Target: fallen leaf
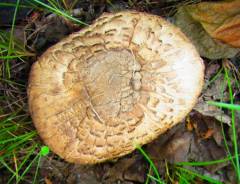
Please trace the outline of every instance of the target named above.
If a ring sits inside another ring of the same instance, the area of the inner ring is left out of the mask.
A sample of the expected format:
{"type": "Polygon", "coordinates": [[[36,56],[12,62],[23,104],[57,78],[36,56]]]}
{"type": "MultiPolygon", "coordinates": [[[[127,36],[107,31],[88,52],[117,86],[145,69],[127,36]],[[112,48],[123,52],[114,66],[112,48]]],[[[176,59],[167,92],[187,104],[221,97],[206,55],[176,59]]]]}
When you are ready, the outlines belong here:
{"type": "Polygon", "coordinates": [[[162,154],[165,159],[172,163],[177,162],[189,161],[187,159],[190,144],[193,138],[193,136],[191,132],[185,131],[187,132],[178,132],[164,145],[164,150],[162,150],[162,154]]]}
{"type": "Polygon", "coordinates": [[[231,127],[231,117],[220,108],[219,107],[207,104],[207,101],[216,101],[227,102],[230,100],[229,97],[227,82],[225,81],[223,72],[217,73],[220,71],[217,71],[219,67],[218,65],[212,64],[208,64],[205,77],[205,82],[204,87],[202,91],[202,95],[199,97],[198,102],[195,106],[194,109],[203,115],[213,117],[219,121],[227,124],[231,127]]]}
{"type": "Polygon", "coordinates": [[[51,180],[46,177],[44,178],[45,184],[52,184],[51,180]]]}
{"type": "Polygon", "coordinates": [[[74,164],[76,165],[71,165],[71,167],[68,167],[69,173],[67,176],[66,182],[63,183],[70,184],[98,184],[99,182],[97,177],[97,173],[95,171],[95,166],[88,165],[90,166],[84,165],[80,165],[74,164]]]}
{"type": "Polygon", "coordinates": [[[188,131],[192,131],[194,127],[193,123],[191,121],[189,116],[187,116],[186,121],[186,127],[188,131]]]}
{"type": "Polygon", "coordinates": [[[215,59],[228,58],[234,57],[240,50],[240,49],[232,47],[229,45],[223,43],[211,37],[206,31],[200,22],[194,19],[189,13],[188,6],[183,6],[179,8],[178,9],[178,10],[174,17],[175,19],[175,23],[186,35],[193,43],[197,49],[201,56],[211,59],[215,59]]]}
{"type": "Polygon", "coordinates": [[[207,131],[203,133],[202,138],[204,139],[208,139],[213,136],[214,132],[214,130],[212,129],[208,129],[207,131]]]}
{"type": "Polygon", "coordinates": [[[186,7],[188,12],[194,20],[200,22],[203,27],[207,32],[209,34],[214,38],[231,45],[235,47],[240,47],[240,1],[238,0],[233,0],[235,1],[212,2],[204,2],[192,5],[190,5],[186,7]]]}
{"type": "Polygon", "coordinates": [[[141,155],[139,154],[132,154],[134,155],[130,155],[127,157],[120,158],[115,164],[107,169],[102,178],[102,182],[105,184],[111,184],[117,181],[127,181],[143,183],[145,179],[145,175],[147,171],[145,161],[141,155]]]}
{"type": "Polygon", "coordinates": [[[145,179],[146,172],[146,168],[144,164],[144,162],[142,162],[142,160],[137,161],[136,159],[136,162],[129,167],[124,173],[124,180],[129,181],[131,181],[135,183],[135,182],[144,183],[145,179]]]}
{"type": "Polygon", "coordinates": [[[220,63],[213,64],[215,63],[211,64],[213,63],[209,63],[206,65],[205,78],[207,81],[210,81],[213,76],[214,78],[214,75],[216,75],[220,68],[220,63]]]}
{"type": "MultiPolygon", "coordinates": [[[[194,130],[196,136],[194,136],[195,139],[191,144],[189,152],[188,158],[192,158],[193,160],[200,161],[205,161],[222,159],[222,158],[226,157],[226,154],[224,149],[223,138],[221,131],[221,127],[218,121],[211,117],[205,116],[199,113],[195,112],[194,112],[190,114],[191,118],[191,122],[193,122],[197,125],[195,129],[194,130]]],[[[228,164],[227,162],[223,163],[218,163],[220,164],[206,166],[207,169],[212,172],[215,172],[221,168],[222,168],[228,164]]]]}
{"type": "MultiPolygon", "coordinates": [[[[182,162],[203,161],[207,161],[220,159],[226,157],[226,154],[224,150],[223,139],[221,132],[221,127],[218,121],[211,117],[206,117],[195,111],[194,111],[189,114],[190,118],[190,122],[194,125],[192,131],[189,131],[185,125],[184,127],[184,123],[177,125],[174,132],[169,131],[162,135],[157,139],[151,143],[146,146],[146,151],[157,167],[161,175],[167,174],[162,171],[165,167],[165,160],[171,163],[182,162]],[[218,139],[216,141],[215,137],[218,139]]],[[[208,166],[202,169],[208,170],[213,173],[222,168],[226,166],[229,163],[225,162],[208,166]]]]}
{"type": "Polygon", "coordinates": [[[187,157],[190,145],[193,139],[193,133],[195,132],[189,132],[185,126],[184,123],[174,126],[174,130],[171,130],[162,135],[157,139],[151,143],[147,145],[146,150],[150,157],[158,168],[161,174],[164,172],[163,170],[165,166],[165,162],[162,163],[162,161],[166,160],[170,162],[171,163],[188,161],[188,157],[187,157]]]}
{"type": "Polygon", "coordinates": [[[33,15],[33,18],[29,18],[28,20],[28,24],[25,26],[24,31],[26,47],[30,50],[36,52],[37,55],[41,55],[42,52],[52,45],[56,43],[67,35],[74,31],[75,29],[73,26],[73,24],[69,24],[69,21],[67,21],[63,18],[54,14],[51,14],[47,16],[43,16],[33,15]]]}
{"type": "Polygon", "coordinates": [[[209,105],[205,102],[201,101],[203,102],[199,102],[194,108],[194,110],[195,110],[202,114],[203,115],[213,117],[217,119],[218,121],[228,124],[230,127],[231,125],[231,119],[228,115],[224,114],[222,110],[220,108],[213,106],[209,105]]]}

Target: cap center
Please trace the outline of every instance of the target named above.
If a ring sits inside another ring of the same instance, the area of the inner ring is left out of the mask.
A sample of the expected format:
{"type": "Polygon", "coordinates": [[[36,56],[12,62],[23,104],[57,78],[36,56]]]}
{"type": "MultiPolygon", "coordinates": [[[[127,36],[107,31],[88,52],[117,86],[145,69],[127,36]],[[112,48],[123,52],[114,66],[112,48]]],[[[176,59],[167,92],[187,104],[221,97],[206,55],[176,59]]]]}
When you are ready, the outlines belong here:
{"type": "Polygon", "coordinates": [[[86,67],[83,68],[85,75],[83,80],[91,99],[91,103],[98,114],[102,119],[106,119],[116,117],[122,113],[127,112],[132,110],[134,104],[138,101],[139,97],[139,91],[141,87],[141,76],[140,72],[141,66],[136,60],[134,56],[130,51],[126,49],[120,50],[112,50],[105,52],[98,53],[86,61],[86,67]]]}

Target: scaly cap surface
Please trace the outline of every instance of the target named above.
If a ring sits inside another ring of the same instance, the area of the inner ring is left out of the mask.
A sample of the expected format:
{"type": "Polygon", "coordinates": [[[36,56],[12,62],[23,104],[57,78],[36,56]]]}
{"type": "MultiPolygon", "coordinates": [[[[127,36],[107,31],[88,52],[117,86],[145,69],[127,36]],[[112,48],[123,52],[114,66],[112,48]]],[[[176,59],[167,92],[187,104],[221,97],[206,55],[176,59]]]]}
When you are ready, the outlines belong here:
{"type": "Polygon", "coordinates": [[[104,14],[88,27],[76,33],[72,34],[46,51],[32,67],[30,75],[28,89],[29,109],[34,123],[41,137],[51,150],[67,161],[84,164],[91,164],[101,162],[128,154],[135,149],[134,144],[146,144],[179,122],[190,112],[197,100],[203,86],[204,68],[203,62],[194,47],[179,29],[158,16],[137,12],[127,11],[123,12],[104,14]]]}

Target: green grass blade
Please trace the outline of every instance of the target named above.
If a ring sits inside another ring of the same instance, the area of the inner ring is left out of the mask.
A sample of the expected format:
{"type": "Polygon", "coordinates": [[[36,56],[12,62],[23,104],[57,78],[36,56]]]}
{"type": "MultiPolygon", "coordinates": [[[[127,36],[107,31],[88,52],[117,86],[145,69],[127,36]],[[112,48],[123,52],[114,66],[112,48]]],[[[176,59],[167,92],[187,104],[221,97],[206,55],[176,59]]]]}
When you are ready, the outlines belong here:
{"type": "Polygon", "coordinates": [[[229,156],[227,157],[222,159],[209,161],[199,162],[181,162],[175,163],[176,165],[183,166],[207,166],[216,164],[223,163],[229,161],[234,158],[235,158],[235,156],[231,157],[233,156],[229,156]]]}
{"type": "Polygon", "coordinates": [[[24,87],[25,89],[26,85],[22,84],[19,83],[11,80],[0,78],[0,81],[7,82],[5,83],[16,85],[14,86],[24,87]]]}
{"type": "MultiPolygon", "coordinates": [[[[29,158],[34,152],[37,146],[37,144],[35,144],[35,146],[34,144],[30,150],[29,150],[27,154],[21,162],[18,168],[19,172],[25,164],[26,164],[29,159],[29,158]]],[[[14,178],[16,175],[16,173],[14,173],[11,178],[10,178],[8,182],[11,183],[11,182],[14,178]]],[[[20,181],[19,178],[18,181],[20,181]]]]}
{"type": "Polygon", "coordinates": [[[218,76],[219,78],[223,70],[223,67],[221,67],[221,69],[215,74],[211,80],[209,80],[205,86],[205,89],[211,85],[217,78],[218,80],[218,76]]]}
{"type": "Polygon", "coordinates": [[[0,163],[6,168],[13,174],[15,174],[14,169],[13,171],[9,165],[8,167],[8,165],[1,157],[0,159],[0,163]]]}
{"type": "MultiPolygon", "coordinates": [[[[19,4],[20,0],[17,0],[16,5],[14,12],[12,24],[11,29],[10,35],[10,39],[8,47],[8,54],[7,54],[8,56],[11,55],[13,47],[14,47],[13,42],[13,37],[15,24],[17,12],[19,7],[19,4]]],[[[9,62],[7,59],[6,66],[6,70],[8,78],[11,78],[11,75],[9,62]]]]}
{"type": "MultiPolygon", "coordinates": [[[[240,170],[238,152],[237,134],[236,130],[235,119],[235,114],[234,110],[231,110],[232,127],[233,140],[233,144],[235,157],[236,167],[237,181],[240,182],[240,170]]],[[[231,81],[229,76],[228,71],[225,67],[224,69],[225,73],[225,77],[227,81],[229,91],[230,101],[233,106],[234,103],[234,99],[231,85],[231,81]]]]}
{"type": "MultiPolygon", "coordinates": [[[[1,3],[0,1],[0,7],[16,7],[16,4],[14,3],[1,3]]],[[[32,8],[32,6],[24,4],[19,4],[19,8],[32,8]]]]}
{"type": "Polygon", "coordinates": [[[213,105],[218,107],[225,108],[233,110],[237,110],[240,111],[240,105],[230,104],[219,102],[209,101],[207,102],[209,105],[213,105]]]}
{"type": "MultiPolygon", "coordinates": [[[[222,118],[222,112],[221,115],[221,121],[220,121],[222,136],[223,136],[223,140],[227,155],[229,155],[229,156],[231,163],[235,170],[236,170],[236,165],[233,158],[232,154],[229,148],[229,146],[227,142],[227,139],[225,134],[224,129],[222,118]]],[[[226,79],[225,78],[224,76],[224,81],[225,82],[221,83],[221,92],[220,96],[221,94],[220,98],[221,102],[223,101],[224,93],[225,88],[224,90],[224,88],[226,79]]],[[[220,109],[222,110],[221,106],[220,109]]]]}
{"type": "Polygon", "coordinates": [[[89,24],[86,24],[86,23],[79,20],[73,17],[67,13],[62,11],[62,10],[57,9],[46,4],[38,0],[31,0],[34,2],[53,12],[53,13],[57,13],[56,14],[64,17],[69,19],[70,20],[71,20],[79,24],[87,26],[89,24]]]}
{"type": "Polygon", "coordinates": [[[151,171],[151,166],[149,166],[149,167],[146,180],[145,183],[145,184],[149,184],[150,180],[151,179],[147,176],[150,175],[151,171]]]}
{"type": "Polygon", "coordinates": [[[149,174],[147,176],[152,180],[158,183],[159,183],[159,180],[153,176],[149,174]]]}
{"type": "Polygon", "coordinates": [[[11,138],[10,138],[6,140],[2,140],[0,143],[1,144],[5,144],[9,142],[21,140],[21,142],[28,138],[33,136],[34,134],[35,136],[35,132],[32,132],[28,133],[21,135],[11,138]]]}
{"type": "Polygon", "coordinates": [[[35,157],[26,168],[23,172],[21,176],[19,177],[19,181],[23,179],[25,175],[29,170],[32,166],[35,161],[39,158],[39,155],[36,155],[35,157]]]}
{"type": "Polygon", "coordinates": [[[14,162],[15,170],[16,182],[18,180],[19,176],[19,174],[18,170],[19,172],[18,165],[15,152],[13,151],[12,153],[14,162]]]}
{"type": "MultiPolygon", "coordinates": [[[[0,59],[7,60],[19,58],[18,59],[22,58],[20,57],[24,57],[28,56],[25,54],[21,54],[23,55],[12,55],[4,56],[0,56],[0,59]]],[[[29,54],[29,56],[30,56],[30,55],[29,54]]],[[[8,60],[8,62],[9,62],[9,61],[8,60]]]]}
{"type": "Polygon", "coordinates": [[[33,184],[37,183],[36,182],[37,177],[40,164],[40,161],[42,157],[41,158],[41,154],[38,159],[37,166],[34,177],[33,184]]]}
{"type": "Polygon", "coordinates": [[[212,184],[224,184],[222,182],[212,178],[208,176],[205,176],[195,172],[181,167],[177,167],[177,169],[180,169],[178,170],[183,171],[187,173],[198,177],[202,179],[203,180],[205,180],[211,183],[212,184]]]}
{"type": "MultiPolygon", "coordinates": [[[[36,132],[34,131],[27,133],[21,136],[21,139],[19,138],[14,139],[16,140],[20,139],[20,141],[19,141],[14,144],[13,144],[6,149],[10,150],[14,148],[14,147],[23,143],[26,141],[28,141],[36,135],[36,132]]],[[[18,137],[20,137],[19,135],[18,137]]]]}
{"type": "Polygon", "coordinates": [[[163,184],[164,183],[160,177],[160,176],[156,167],[153,162],[146,153],[139,145],[135,145],[135,146],[140,152],[149,163],[153,170],[155,175],[156,175],[158,182],[158,183],[163,184]]]}
{"type": "Polygon", "coordinates": [[[54,0],[47,0],[48,2],[53,8],[58,9],[60,8],[59,4],[54,0]]]}
{"type": "Polygon", "coordinates": [[[182,184],[190,184],[190,182],[187,182],[189,181],[178,172],[176,172],[176,174],[179,178],[179,183],[182,184]]]}

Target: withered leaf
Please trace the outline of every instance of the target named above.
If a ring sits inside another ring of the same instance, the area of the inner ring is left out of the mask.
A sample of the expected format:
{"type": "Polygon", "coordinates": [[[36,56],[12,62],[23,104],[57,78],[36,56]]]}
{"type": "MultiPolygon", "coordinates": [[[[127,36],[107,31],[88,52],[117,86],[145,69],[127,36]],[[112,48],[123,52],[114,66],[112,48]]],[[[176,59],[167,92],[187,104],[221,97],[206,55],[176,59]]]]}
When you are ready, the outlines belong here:
{"type": "Polygon", "coordinates": [[[240,49],[232,47],[229,45],[223,43],[211,37],[206,31],[200,22],[194,19],[193,18],[189,13],[188,6],[183,6],[181,7],[180,7],[175,15],[175,24],[179,27],[180,27],[182,31],[186,34],[196,47],[199,52],[201,56],[211,59],[215,59],[228,58],[234,57],[240,50],[240,49]]]}
{"type": "Polygon", "coordinates": [[[188,12],[194,20],[198,21],[203,27],[207,32],[212,37],[235,47],[240,47],[240,2],[239,0],[235,0],[233,1],[211,2],[204,2],[193,5],[190,5],[186,7],[188,12]]]}
{"type": "Polygon", "coordinates": [[[52,181],[46,177],[45,176],[44,180],[46,184],[52,184],[52,181]]]}
{"type": "Polygon", "coordinates": [[[212,129],[208,129],[207,131],[203,133],[202,138],[204,139],[208,139],[213,136],[214,132],[214,130],[212,129]]]}

